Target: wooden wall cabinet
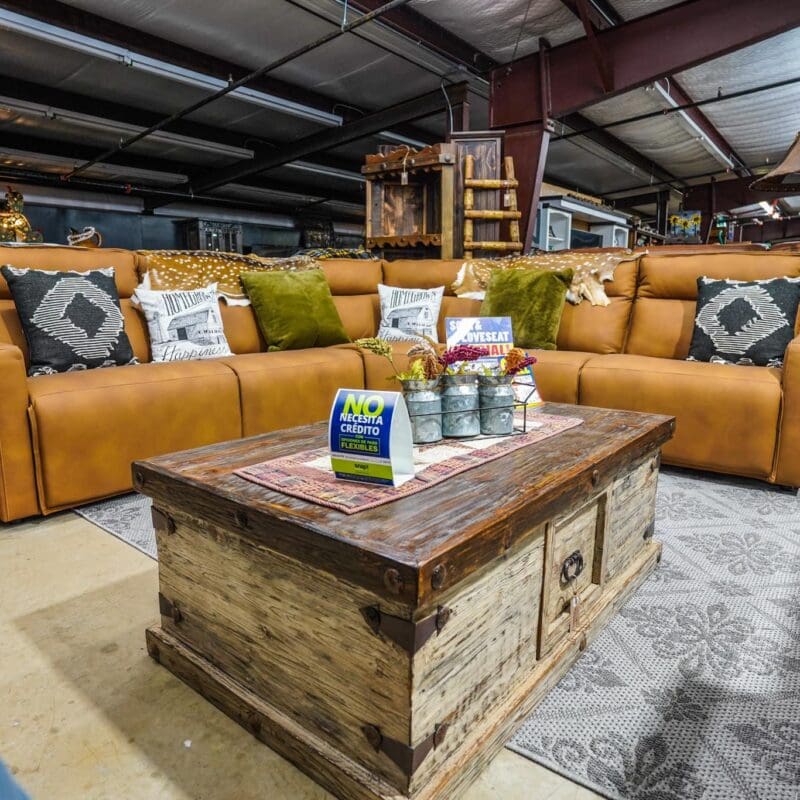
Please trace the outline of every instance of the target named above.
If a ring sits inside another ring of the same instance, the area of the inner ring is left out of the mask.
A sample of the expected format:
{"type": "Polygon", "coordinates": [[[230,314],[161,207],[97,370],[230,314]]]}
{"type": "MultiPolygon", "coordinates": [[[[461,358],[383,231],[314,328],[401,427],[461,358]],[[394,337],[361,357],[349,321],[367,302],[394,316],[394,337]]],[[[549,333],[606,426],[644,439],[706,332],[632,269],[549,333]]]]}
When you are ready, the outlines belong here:
{"type": "Polygon", "coordinates": [[[423,248],[430,249],[430,257],[454,258],[454,229],[456,145],[443,143],[429,146],[420,151],[400,148],[386,154],[368,155],[362,171],[366,179],[366,243],[368,249],[382,249],[423,248]]]}

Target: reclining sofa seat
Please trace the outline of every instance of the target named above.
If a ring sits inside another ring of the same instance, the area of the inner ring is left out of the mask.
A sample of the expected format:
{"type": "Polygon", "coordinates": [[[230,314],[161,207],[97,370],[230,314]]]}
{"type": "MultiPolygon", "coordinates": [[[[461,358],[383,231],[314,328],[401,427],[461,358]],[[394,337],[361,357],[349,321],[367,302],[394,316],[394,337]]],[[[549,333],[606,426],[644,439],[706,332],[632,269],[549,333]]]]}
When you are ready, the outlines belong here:
{"type": "MultiPolygon", "coordinates": [[[[131,461],[323,419],[327,415],[334,390],[342,385],[364,386],[363,360],[353,346],[268,354],[250,307],[220,306],[233,357],[159,364],[150,363],[147,324],[130,299],[141,278],[139,256],[126,250],[33,246],[0,250],[0,263],[55,271],[90,270],[113,266],[126,330],[140,365],[89,370],[27,378],[28,355],[23,331],[5,280],[0,277],[0,520],[5,521],[56,511],[131,490],[131,461]]],[[[325,269],[334,290],[344,295],[336,298],[351,337],[374,333],[380,262],[372,262],[369,268],[356,273],[340,262],[325,269]]]]}
{"type": "Polygon", "coordinates": [[[624,353],[591,360],[583,367],[580,385],[581,404],[675,415],[678,421],[674,438],[663,447],[663,459],[666,463],[762,479],[793,486],[800,486],[800,429],[798,339],[789,347],[783,370],[686,361],[692,337],[697,301],[697,278],[702,275],[719,279],[756,280],[800,275],[800,258],[787,254],[764,252],[710,252],[646,255],[640,260],[638,289],[624,353]],[[791,381],[794,391],[784,391],[791,381]]]}

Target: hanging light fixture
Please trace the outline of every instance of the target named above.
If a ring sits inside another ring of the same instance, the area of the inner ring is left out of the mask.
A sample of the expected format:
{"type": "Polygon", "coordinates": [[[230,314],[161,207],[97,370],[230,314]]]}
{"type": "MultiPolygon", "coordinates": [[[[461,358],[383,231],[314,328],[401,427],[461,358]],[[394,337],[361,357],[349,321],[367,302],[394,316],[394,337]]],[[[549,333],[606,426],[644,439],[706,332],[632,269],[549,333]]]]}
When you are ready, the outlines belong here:
{"type": "Polygon", "coordinates": [[[751,189],[764,192],[769,192],[784,195],[800,193],[800,132],[781,162],[776,168],[756,180],[750,185],[751,189]]]}

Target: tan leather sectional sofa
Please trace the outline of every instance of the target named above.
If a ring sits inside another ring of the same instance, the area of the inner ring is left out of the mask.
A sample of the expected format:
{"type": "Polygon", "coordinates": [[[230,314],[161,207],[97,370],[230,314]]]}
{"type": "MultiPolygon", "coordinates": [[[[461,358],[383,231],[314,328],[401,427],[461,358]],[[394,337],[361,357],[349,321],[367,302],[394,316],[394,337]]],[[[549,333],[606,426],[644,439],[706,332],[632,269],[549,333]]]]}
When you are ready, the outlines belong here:
{"type": "MultiPolygon", "coordinates": [[[[251,308],[220,305],[233,358],[163,364],[150,364],[146,322],[129,300],[140,278],[137,255],[125,250],[46,247],[0,248],[0,264],[58,270],[115,267],[127,332],[141,365],[27,378],[25,340],[6,284],[0,277],[0,519],[7,521],[59,510],[131,490],[130,463],[136,459],[325,419],[335,390],[341,387],[390,387],[385,362],[348,346],[267,354],[251,308]]],[[[608,307],[566,306],[555,352],[540,352],[536,375],[543,396],[549,400],[672,414],[678,419],[675,437],[664,449],[664,462],[800,486],[800,338],[791,343],[783,370],[685,362],[692,333],[697,275],[749,279],[800,274],[800,255],[718,251],[655,255],[618,267],[614,282],[606,285],[612,303],[608,307]]],[[[353,338],[375,334],[379,318],[377,283],[414,287],[447,286],[441,317],[478,314],[480,302],[453,297],[450,288],[460,261],[335,261],[323,265],[347,333],[353,338]]]]}

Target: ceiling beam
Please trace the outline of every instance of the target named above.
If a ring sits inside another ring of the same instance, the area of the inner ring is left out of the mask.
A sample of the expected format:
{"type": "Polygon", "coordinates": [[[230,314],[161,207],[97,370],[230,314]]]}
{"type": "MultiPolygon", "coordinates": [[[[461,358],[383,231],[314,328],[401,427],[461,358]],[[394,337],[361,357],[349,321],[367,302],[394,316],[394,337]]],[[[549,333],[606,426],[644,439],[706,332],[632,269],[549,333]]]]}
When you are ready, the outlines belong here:
{"type": "MultiPolygon", "coordinates": [[[[592,77],[595,71],[592,50],[586,37],[554,47],[549,52],[550,92],[552,99],[551,116],[558,117],[580,110],[601,100],[630,90],[771,37],[800,25],[800,3],[787,3],[783,0],[689,0],[679,4],[599,32],[596,39],[609,58],[613,84],[612,91],[605,91],[599,79],[592,77]]],[[[539,58],[534,54],[492,71],[491,81],[490,122],[493,128],[542,123],[541,67],[539,58]]]]}
{"type": "MultiPolygon", "coordinates": [[[[729,157],[734,164],[734,171],[743,178],[752,174],[732,146],[701,109],[695,107],[686,109],[677,113],[684,114],[710,143],[722,153],[729,157]]],[[[696,101],[690,96],[673,75],[667,79],[660,80],[656,82],[678,105],[691,105],[696,101]]]]}
{"type": "MultiPolygon", "coordinates": [[[[586,30],[587,37],[591,42],[598,32],[624,23],[624,19],[618,14],[609,0],[561,0],[575,15],[581,19],[586,30]]],[[[686,116],[696,127],[699,132],[716,148],[737,163],[737,174],[750,174],[742,161],[728,142],[699,108],[693,108],[686,111],[686,116]]],[[[665,79],[657,82],[678,105],[690,104],[695,102],[672,75],[665,79]]],[[[610,86],[604,83],[604,89],[610,90],[610,86]]],[[[584,127],[591,127],[591,122],[584,127]]]]}
{"type": "Polygon", "coordinates": [[[456,104],[466,99],[467,85],[463,83],[447,87],[446,93],[437,89],[426,94],[374,112],[340,127],[319,132],[290,143],[264,156],[235,164],[229,167],[209,171],[192,180],[191,189],[198,194],[225,184],[239,180],[244,177],[262,172],[305,157],[370,136],[394,125],[423,118],[446,108],[448,98],[450,103],[456,104]]]}
{"type": "MultiPolygon", "coordinates": [[[[395,9],[384,15],[379,23],[391,28],[424,46],[478,73],[485,73],[497,66],[497,62],[480,50],[412,8],[407,6],[395,9]]],[[[384,0],[349,0],[349,5],[364,13],[372,11],[381,6],[384,0]]]]}
{"type": "Polygon", "coordinates": [[[730,211],[732,209],[757,204],[763,201],[772,202],[780,196],[773,192],[766,192],[750,189],[750,185],[753,181],[752,175],[735,179],[710,182],[691,187],[684,198],[684,208],[697,208],[710,213],[730,211]]]}
{"type": "MultiPolygon", "coordinates": [[[[94,147],[57,140],[37,138],[30,135],[0,130],[0,155],[7,149],[45,159],[49,156],[57,159],[75,161],[88,160],[100,152],[94,147]]],[[[261,177],[249,176],[236,183],[259,189],[331,199],[360,204],[364,203],[364,193],[358,188],[347,190],[337,190],[335,194],[320,188],[318,182],[275,180],[261,177]]],[[[124,173],[125,169],[140,170],[167,175],[180,175],[191,176],[193,170],[185,163],[126,153],[119,153],[112,162],[102,162],[106,166],[124,173]]],[[[183,194],[184,190],[176,187],[176,192],[183,194]]],[[[136,186],[133,190],[144,189],[148,187],[136,186]]],[[[133,186],[137,181],[132,178],[130,182],[133,186]]],[[[0,162],[0,167],[17,165],[4,165],[0,162]]]]}
{"type": "Polygon", "coordinates": [[[650,175],[660,182],[685,185],[683,181],[656,162],[648,158],[632,147],[608,132],[603,130],[591,130],[592,122],[579,113],[572,113],[562,118],[561,122],[573,130],[579,130],[588,129],[585,135],[586,138],[623,159],[641,171],[650,175]]]}
{"type": "MultiPolygon", "coordinates": [[[[79,115],[87,120],[96,120],[99,127],[105,122],[118,123],[136,128],[144,128],[161,119],[161,115],[154,112],[114,102],[99,99],[7,76],[0,75],[0,108],[3,108],[3,97],[15,100],[22,104],[31,103],[42,107],[48,118],[58,119],[60,112],[79,115]]],[[[280,142],[249,134],[210,126],[188,120],[180,120],[169,125],[163,130],[196,140],[198,144],[219,145],[252,150],[256,155],[265,154],[281,146],[280,142]]],[[[359,173],[360,163],[322,156],[313,160],[318,165],[359,173]]],[[[186,164],[183,169],[190,169],[192,164],[186,164]]],[[[68,115],[65,122],[71,121],[68,115]]]]}
{"type": "MultiPolygon", "coordinates": [[[[590,0],[586,5],[589,22],[595,32],[600,31],[619,23],[610,21],[608,17],[603,14],[592,0],[590,0]]],[[[561,0],[562,4],[578,19],[582,21],[582,14],[580,6],[580,0],[561,0]]],[[[615,11],[614,16],[618,17],[615,11]]]]}

